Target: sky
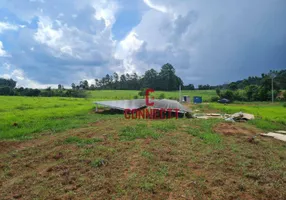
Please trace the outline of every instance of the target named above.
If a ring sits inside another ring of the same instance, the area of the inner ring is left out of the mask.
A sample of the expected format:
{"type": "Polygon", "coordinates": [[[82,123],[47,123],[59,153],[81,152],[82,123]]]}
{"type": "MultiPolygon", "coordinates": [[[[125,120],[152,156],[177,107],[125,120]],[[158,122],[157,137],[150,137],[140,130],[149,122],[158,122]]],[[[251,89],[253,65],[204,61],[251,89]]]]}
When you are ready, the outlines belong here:
{"type": "Polygon", "coordinates": [[[181,77],[185,84],[221,84],[265,73],[272,69],[274,70],[286,69],[286,0],[220,0],[214,1],[206,0],[63,0],[0,0],[0,77],[16,79],[18,87],[45,88],[49,86],[55,87],[59,84],[69,87],[73,82],[77,83],[81,80],[88,80],[92,84],[95,78],[100,78],[113,72],[122,73],[137,73],[141,76],[147,70],[153,68],[159,71],[163,64],[170,63],[175,67],[177,75],[181,77]]]}

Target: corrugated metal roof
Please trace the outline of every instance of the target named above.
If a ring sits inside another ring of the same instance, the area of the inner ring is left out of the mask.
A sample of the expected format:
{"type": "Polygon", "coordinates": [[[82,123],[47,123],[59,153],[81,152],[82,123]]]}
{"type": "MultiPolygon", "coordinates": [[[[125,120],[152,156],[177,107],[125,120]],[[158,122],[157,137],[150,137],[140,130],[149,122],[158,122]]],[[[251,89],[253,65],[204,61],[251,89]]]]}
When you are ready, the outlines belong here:
{"type": "MultiPolygon", "coordinates": [[[[147,107],[145,99],[136,99],[134,100],[126,100],[106,101],[99,101],[95,102],[96,104],[106,106],[112,108],[121,110],[130,109],[142,109],[147,107]]],[[[152,106],[152,108],[159,109],[163,108],[166,109],[179,109],[179,112],[183,113],[190,112],[192,111],[181,104],[179,102],[172,100],[164,99],[162,100],[150,100],[150,102],[154,102],[154,106],[152,106]]]]}

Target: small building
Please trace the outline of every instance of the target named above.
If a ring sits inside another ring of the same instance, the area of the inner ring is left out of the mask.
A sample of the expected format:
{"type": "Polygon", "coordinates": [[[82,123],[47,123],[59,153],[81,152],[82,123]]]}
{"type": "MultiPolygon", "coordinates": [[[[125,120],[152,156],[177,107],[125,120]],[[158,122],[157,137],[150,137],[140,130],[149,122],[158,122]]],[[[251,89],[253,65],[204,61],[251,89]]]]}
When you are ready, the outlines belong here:
{"type": "Polygon", "coordinates": [[[202,103],[202,97],[200,96],[194,96],[193,99],[194,104],[198,104],[202,103]]]}
{"type": "Polygon", "coordinates": [[[185,96],[187,95],[183,96],[183,102],[188,103],[190,103],[190,96],[185,96]]]}

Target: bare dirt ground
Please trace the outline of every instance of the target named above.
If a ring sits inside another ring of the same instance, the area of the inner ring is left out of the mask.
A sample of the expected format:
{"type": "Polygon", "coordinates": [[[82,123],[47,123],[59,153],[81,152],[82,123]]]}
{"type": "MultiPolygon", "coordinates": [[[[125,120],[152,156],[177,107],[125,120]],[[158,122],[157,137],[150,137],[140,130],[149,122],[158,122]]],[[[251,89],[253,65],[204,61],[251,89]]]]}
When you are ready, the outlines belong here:
{"type": "Polygon", "coordinates": [[[223,122],[214,126],[213,130],[217,133],[219,133],[227,135],[241,134],[242,135],[253,135],[262,133],[263,131],[260,130],[252,126],[250,126],[244,123],[233,123],[223,122]]]}
{"type": "Polygon", "coordinates": [[[0,199],[131,199],[266,199],[286,199],[286,147],[285,143],[269,138],[257,137],[253,143],[248,140],[249,136],[254,135],[260,131],[247,124],[237,123],[233,124],[217,121],[206,124],[200,120],[177,120],[175,129],[161,128],[156,129],[160,137],[145,137],[133,140],[122,140],[120,133],[123,128],[130,127],[140,124],[144,127],[152,126],[152,121],[127,120],[120,118],[116,119],[101,121],[90,124],[83,128],[70,130],[62,133],[40,135],[35,139],[24,141],[0,141],[0,199]],[[207,136],[187,134],[190,129],[200,131],[213,130],[212,135],[218,136],[220,140],[213,140],[207,136]],[[207,129],[200,130],[202,126],[207,129]]]}

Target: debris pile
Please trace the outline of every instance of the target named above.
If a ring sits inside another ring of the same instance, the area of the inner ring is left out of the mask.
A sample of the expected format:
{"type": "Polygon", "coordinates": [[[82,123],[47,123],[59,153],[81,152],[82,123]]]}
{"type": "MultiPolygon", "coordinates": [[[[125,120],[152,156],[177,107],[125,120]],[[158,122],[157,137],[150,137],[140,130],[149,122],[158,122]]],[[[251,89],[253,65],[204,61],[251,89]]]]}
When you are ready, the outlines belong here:
{"type": "Polygon", "coordinates": [[[262,136],[268,137],[272,137],[279,140],[284,141],[286,142],[286,131],[274,131],[276,132],[271,132],[263,134],[259,134],[262,136]]]}
{"type": "Polygon", "coordinates": [[[236,122],[242,122],[255,119],[254,115],[252,114],[245,113],[241,112],[237,112],[239,113],[236,113],[230,116],[226,115],[224,116],[226,116],[225,120],[227,121],[236,122]]]}
{"type": "Polygon", "coordinates": [[[210,113],[206,114],[198,113],[194,114],[194,117],[197,118],[202,119],[219,118],[225,119],[225,121],[236,122],[242,122],[255,119],[254,115],[252,114],[244,113],[240,112],[232,115],[224,114],[214,113],[210,113]]]}

